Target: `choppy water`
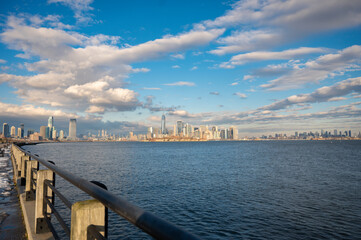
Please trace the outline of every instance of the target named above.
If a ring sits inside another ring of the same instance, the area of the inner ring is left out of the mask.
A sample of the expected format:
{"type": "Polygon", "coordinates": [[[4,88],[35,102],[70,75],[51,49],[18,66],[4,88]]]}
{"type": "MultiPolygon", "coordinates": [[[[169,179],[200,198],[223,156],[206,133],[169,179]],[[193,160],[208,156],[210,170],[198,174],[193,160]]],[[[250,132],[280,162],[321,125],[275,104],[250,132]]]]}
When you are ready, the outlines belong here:
{"type": "MultiPolygon", "coordinates": [[[[263,142],[209,142],[147,143],[134,142],[112,143],[65,143],[43,144],[25,148],[88,180],[96,180],[106,184],[109,190],[137,205],[205,239],[361,239],[361,141],[265,141],[263,142]]],[[[147,236],[111,212],[109,218],[109,234],[111,239],[143,239],[147,236]]],[[[87,196],[57,178],[56,186],[73,202],[86,199],[87,196]]],[[[71,213],[56,201],[63,215],[71,213]]]]}

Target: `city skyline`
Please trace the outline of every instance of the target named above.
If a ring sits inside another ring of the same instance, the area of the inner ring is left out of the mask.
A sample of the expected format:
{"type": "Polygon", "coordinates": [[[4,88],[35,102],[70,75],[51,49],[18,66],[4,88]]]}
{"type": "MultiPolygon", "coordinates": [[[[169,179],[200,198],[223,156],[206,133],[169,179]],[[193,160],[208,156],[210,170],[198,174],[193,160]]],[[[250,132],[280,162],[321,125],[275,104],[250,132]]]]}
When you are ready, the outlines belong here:
{"type": "Polygon", "coordinates": [[[84,134],[106,129],[117,134],[146,132],[150,125],[163,130],[162,117],[166,118],[164,125],[181,121],[196,126],[213,125],[225,128],[231,126],[237,127],[240,137],[270,135],[278,132],[290,135],[296,131],[303,132],[338,129],[356,134],[361,131],[361,43],[361,2],[352,0],[338,1],[321,0],[317,1],[263,1],[251,0],[226,2],[208,1],[152,1],[116,2],[66,0],[31,1],[15,0],[1,3],[0,48],[0,122],[16,127],[16,133],[21,123],[31,130],[50,123],[43,123],[49,116],[53,116],[59,129],[69,129],[69,119],[77,119],[77,133],[84,134]]]}

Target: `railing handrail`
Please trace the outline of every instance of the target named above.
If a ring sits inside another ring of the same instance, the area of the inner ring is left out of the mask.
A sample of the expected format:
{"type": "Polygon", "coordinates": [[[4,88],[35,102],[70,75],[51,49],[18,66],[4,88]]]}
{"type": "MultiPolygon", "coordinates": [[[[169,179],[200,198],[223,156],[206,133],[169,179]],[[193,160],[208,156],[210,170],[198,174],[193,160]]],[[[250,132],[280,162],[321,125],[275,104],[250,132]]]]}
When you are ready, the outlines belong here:
{"type": "Polygon", "coordinates": [[[23,149],[18,146],[14,145],[21,151],[25,153],[35,160],[75,186],[88,194],[125,219],[156,239],[199,239],[199,238],[188,232],[150,213],[120,197],[96,185],[61,168],[23,149]]]}

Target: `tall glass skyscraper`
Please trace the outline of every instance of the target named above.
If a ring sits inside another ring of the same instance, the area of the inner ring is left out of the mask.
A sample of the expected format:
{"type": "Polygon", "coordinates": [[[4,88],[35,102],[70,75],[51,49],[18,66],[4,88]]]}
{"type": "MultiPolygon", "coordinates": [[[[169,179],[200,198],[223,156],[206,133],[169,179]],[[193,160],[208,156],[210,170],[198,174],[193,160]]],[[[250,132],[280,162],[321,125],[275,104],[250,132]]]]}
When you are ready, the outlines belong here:
{"type": "Polygon", "coordinates": [[[69,140],[76,140],[76,119],[70,119],[69,124],[69,137],[68,135],[69,140]]]}
{"type": "Polygon", "coordinates": [[[161,133],[163,134],[167,134],[166,125],[166,118],[164,114],[162,115],[161,126],[161,133]]]}
{"type": "Polygon", "coordinates": [[[183,130],[183,125],[182,121],[178,120],[180,121],[177,121],[177,126],[176,131],[177,129],[177,135],[181,135],[181,134],[183,130]]]}
{"type": "Polygon", "coordinates": [[[4,136],[6,137],[10,137],[9,126],[7,123],[3,123],[3,131],[2,131],[4,136]]]}
{"type": "Polygon", "coordinates": [[[21,132],[20,137],[23,138],[24,138],[24,134],[25,132],[24,127],[24,123],[22,123],[20,124],[21,132]]]}
{"type": "Polygon", "coordinates": [[[51,130],[53,128],[54,124],[54,120],[53,116],[50,116],[48,119],[48,126],[51,130]]]}

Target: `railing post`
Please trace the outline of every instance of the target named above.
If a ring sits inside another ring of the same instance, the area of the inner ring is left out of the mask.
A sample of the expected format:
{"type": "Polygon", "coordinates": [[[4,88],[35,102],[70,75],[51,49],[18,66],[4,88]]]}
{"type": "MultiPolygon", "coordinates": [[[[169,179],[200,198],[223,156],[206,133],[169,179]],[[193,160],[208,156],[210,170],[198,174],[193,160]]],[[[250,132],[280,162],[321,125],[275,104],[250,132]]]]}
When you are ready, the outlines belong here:
{"type": "Polygon", "coordinates": [[[71,231],[70,240],[86,240],[90,238],[88,235],[88,227],[91,225],[95,225],[98,231],[105,237],[106,215],[106,208],[102,203],[97,200],[93,199],[94,200],[89,200],[77,202],[72,205],[71,212],[71,231]]]}
{"type": "Polygon", "coordinates": [[[16,145],[12,144],[11,149],[11,159],[13,167],[13,173],[14,181],[16,184],[17,180],[17,169],[15,156],[16,148],[15,150],[15,146],[16,145]]]}
{"type": "Polygon", "coordinates": [[[31,161],[27,161],[27,165],[26,180],[25,190],[26,196],[26,201],[30,201],[35,200],[35,187],[33,184],[33,179],[35,179],[33,175],[34,175],[32,170],[34,169],[38,170],[39,168],[39,162],[34,160],[29,160],[31,161]]]}
{"type": "Polygon", "coordinates": [[[27,163],[30,159],[31,158],[27,155],[25,154],[21,156],[20,169],[20,173],[21,171],[20,175],[21,179],[20,180],[20,184],[21,186],[25,186],[26,181],[26,177],[27,163]]]}
{"type": "Polygon", "coordinates": [[[36,195],[35,204],[35,230],[37,234],[40,233],[49,232],[50,230],[46,222],[44,213],[47,214],[47,213],[51,213],[51,210],[49,206],[44,206],[44,191],[46,191],[46,197],[53,199],[53,193],[51,189],[47,190],[48,187],[44,185],[44,181],[47,180],[54,182],[54,173],[50,170],[38,170],[37,173],[36,195]]]}

